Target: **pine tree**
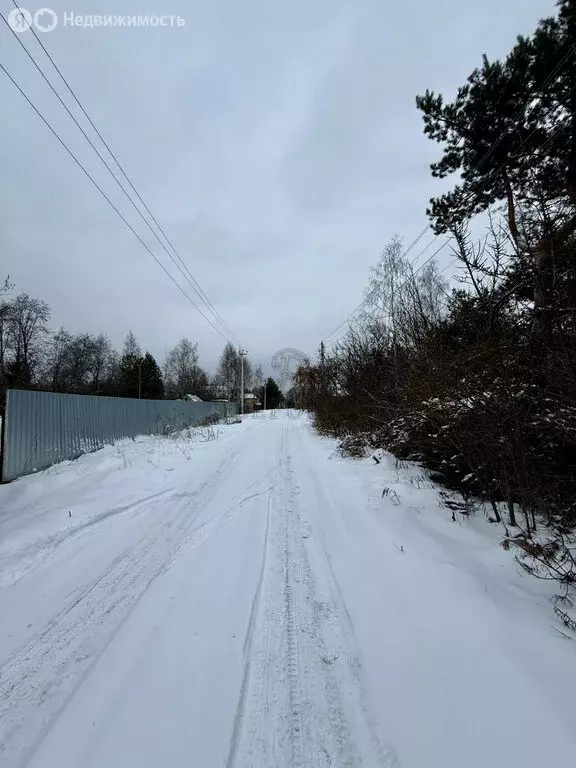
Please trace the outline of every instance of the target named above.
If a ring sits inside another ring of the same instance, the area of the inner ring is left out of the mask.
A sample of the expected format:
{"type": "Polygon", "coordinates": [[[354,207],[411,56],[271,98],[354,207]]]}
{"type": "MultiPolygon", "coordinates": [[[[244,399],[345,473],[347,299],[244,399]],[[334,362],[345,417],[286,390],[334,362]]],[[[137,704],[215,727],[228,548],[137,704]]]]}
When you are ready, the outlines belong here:
{"type": "Polygon", "coordinates": [[[140,371],[141,375],[141,397],[148,399],[162,399],[164,395],[164,385],[161,371],[154,357],[147,351],[141,363],[140,371]]]}
{"type": "Polygon", "coordinates": [[[123,397],[138,398],[141,385],[141,374],[140,367],[143,359],[141,349],[132,331],[130,331],[127,336],[124,343],[122,356],[120,362],[118,378],[118,394],[123,397]]]}
{"type": "Polygon", "coordinates": [[[415,101],[423,114],[425,133],[432,139],[444,145],[443,157],[431,166],[433,175],[442,178],[454,173],[460,173],[460,180],[450,192],[432,200],[429,211],[436,233],[452,231],[462,222],[497,202],[505,201],[510,234],[517,240],[521,233],[518,218],[518,207],[567,202],[576,192],[576,178],[567,178],[566,168],[576,177],[576,99],[575,90],[576,60],[572,49],[574,44],[574,0],[562,0],[559,18],[543,19],[532,37],[521,37],[504,61],[490,61],[484,55],[481,66],[474,70],[451,103],[446,103],[441,95],[428,90],[415,101]]]}
{"type": "MultiPolygon", "coordinates": [[[[274,409],[280,407],[284,399],[284,396],[275,380],[271,376],[267,380],[265,385],[266,389],[266,405],[267,409],[274,409]]],[[[262,390],[261,400],[264,401],[264,393],[262,390]]]]}
{"type": "Polygon", "coordinates": [[[452,103],[445,103],[442,96],[429,91],[417,98],[417,105],[423,114],[425,134],[443,145],[443,157],[431,166],[433,175],[442,178],[458,172],[460,178],[451,191],[432,200],[428,211],[435,233],[451,232],[468,273],[481,266],[467,239],[467,224],[476,214],[488,211],[493,204],[503,203],[515,264],[510,259],[506,274],[502,271],[506,295],[522,289],[523,298],[532,301],[531,343],[540,349],[571,313],[575,297],[576,158],[576,0],[559,0],[559,16],[541,20],[533,36],[520,38],[505,60],[490,62],[484,55],[481,67],[474,70],[452,103]]]}
{"type": "Polygon", "coordinates": [[[133,398],[138,398],[138,392],[139,376],[138,363],[141,358],[137,358],[129,355],[123,355],[120,361],[117,387],[119,396],[133,398]]]}

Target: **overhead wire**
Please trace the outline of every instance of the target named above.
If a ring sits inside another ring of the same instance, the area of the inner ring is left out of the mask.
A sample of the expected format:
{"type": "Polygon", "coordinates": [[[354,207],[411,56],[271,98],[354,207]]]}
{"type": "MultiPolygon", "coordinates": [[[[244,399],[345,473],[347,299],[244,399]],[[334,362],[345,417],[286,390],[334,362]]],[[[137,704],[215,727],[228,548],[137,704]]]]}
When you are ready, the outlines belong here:
{"type": "MultiPolygon", "coordinates": [[[[531,102],[556,75],[576,49],[576,45],[572,45],[534,93],[530,95],[524,106],[518,113],[514,119],[515,125],[523,117],[531,102]]],[[[325,344],[332,344],[335,339],[342,335],[339,331],[344,328],[365,305],[365,297],[325,340],[325,344]]],[[[478,168],[490,157],[511,129],[505,129],[477,163],[478,168]]],[[[421,239],[431,225],[427,224],[424,229],[420,232],[404,252],[401,257],[404,258],[421,239]]],[[[416,274],[433,259],[435,255],[447,245],[454,237],[449,237],[433,255],[420,265],[411,276],[416,274]]],[[[411,262],[412,267],[420,257],[441,234],[436,234],[411,262]]],[[[555,130],[543,145],[543,147],[549,143],[557,131],[565,126],[561,125],[555,130]]],[[[504,163],[491,172],[486,182],[503,167],[504,163]]],[[[526,141],[534,134],[537,129],[536,127],[525,140],[526,141]]],[[[465,198],[461,204],[465,204],[465,198]]],[[[466,197],[471,198],[471,194],[466,197]]]]}
{"type": "MultiPolygon", "coordinates": [[[[222,328],[236,343],[241,344],[230,327],[222,317],[187,266],[163,228],[139,193],[118,159],[96,126],[62,72],[32,26],[30,29],[34,36],[90,125],[106,149],[125,180],[167,243],[170,250],[166,246],[132,198],[101,153],[87,134],[38,63],[16,32],[10,25],[4,15],[0,10],[0,16],[28,57],[89,144],[121,190],[158,242],[195,293],[212,314],[214,319],[222,328]]],[[[19,9],[17,2],[12,0],[14,7],[19,9]]],[[[196,307],[202,316],[207,319],[201,310],[196,307]]]]}
{"type": "Polygon", "coordinates": [[[157,257],[148,245],[141,237],[106,193],[85,167],[58,133],[4,66],[0,61],[0,69],[50,131],[92,184],[151,256],[196,310],[200,312],[215,331],[227,342],[228,339],[217,326],[213,324],[210,318],[203,314],[201,309],[197,306],[189,295],[175,279],[165,266],[157,257]]]}
{"type": "MultiPolygon", "coordinates": [[[[325,344],[334,344],[346,331],[345,326],[353,319],[354,315],[361,310],[365,303],[365,299],[364,298],[355,309],[338,327],[325,341],[325,344]]],[[[410,275],[406,280],[401,282],[398,288],[401,288],[406,282],[417,274],[429,263],[435,258],[438,253],[446,247],[453,238],[449,237],[435,250],[433,254],[414,271],[412,271],[410,275]]],[[[424,252],[421,250],[414,261],[424,252]]],[[[443,272],[448,268],[446,267],[439,272],[443,272]]],[[[432,244],[429,243],[424,250],[425,250],[432,244]]],[[[458,260],[454,260],[450,266],[456,262],[458,260]]]]}

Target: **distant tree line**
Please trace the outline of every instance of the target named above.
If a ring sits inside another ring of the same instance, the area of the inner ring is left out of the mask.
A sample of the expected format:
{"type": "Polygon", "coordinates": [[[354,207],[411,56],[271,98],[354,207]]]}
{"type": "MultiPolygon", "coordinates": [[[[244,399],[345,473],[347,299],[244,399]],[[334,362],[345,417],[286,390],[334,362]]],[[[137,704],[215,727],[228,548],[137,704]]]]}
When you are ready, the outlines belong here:
{"type": "Polygon", "coordinates": [[[432,200],[428,211],[435,233],[450,236],[454,256],[460,264],[460,286],[451,289],[433,260],[420,270],[413,267],[398,238],[392,239],[369,278],[364,314],[330,351],[322,347],[316,363],[299,370],[295,380],[299,401],[314,412],[317,425],[323,431],[342,437],[352,451],[381,445],[401,457],[420,461],[448,486],[460,490],[466,499],[483,499],[494,521],[505,526],[504,546],[514,546],[524,567],[542,578],[555,578],[567,588],[576,584],[576,168],[576,2],[561,0],[557,16],[541,21],[532,37],[521,37],[504,61],[483,60],[451,102],[430,91],[416,99],[427,135],[442,146],[443,156],[431,166],[434,177],[459,176],[451,191],[432,200]],[[480,213],[486,222],[485,235],[475,244],[469,227],[480,213]]]}
{"type": "MultiPolygon", "coordinates": [[[[168,351],[162,368],[149,351],[144,351],[132,331],[128,332],[121,350],[115,350],[105,334],[73,333],[63,328],[51,330],[49,326],[51,311],[46,301],[22,293],[12,297],[13,287],[7,278],[0,286],[0,405],[4,402],[6,388],[35,389],[53,392],[151,399],[180,399],[191,393],[204,400],[223,399],[237,401],[240,395],[241,362],[238,351],[230,342],[224,347],[215,374],[211,376],[200,364],[198,344],[184,337],[168,351]]],[[[261,391],[264,381],[261,366],[254,366],[246,356],[244,362],[244,386],[246,392],[261,391]]]]}

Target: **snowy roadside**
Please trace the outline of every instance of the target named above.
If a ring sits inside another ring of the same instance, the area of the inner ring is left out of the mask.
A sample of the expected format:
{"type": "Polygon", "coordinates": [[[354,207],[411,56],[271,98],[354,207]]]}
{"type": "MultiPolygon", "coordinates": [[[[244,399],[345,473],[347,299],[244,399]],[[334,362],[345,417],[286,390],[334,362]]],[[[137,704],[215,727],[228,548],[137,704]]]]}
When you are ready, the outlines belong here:
{"type": "Polygon", "coordinates": [[[131,506],[170,492],[179,487],[183,475],[190,472],[202,474],[206,463],[214,456],[210,444],[217,440],[219,445],[217,452],[225,450],[231,432],[246,426],[219,424],[212,427],[201,427],[185,430],[172,436],[140,436],[134,439],[124,439],[72,461],[64,461],[38,473],[20,478],[0,487],[0,585],[5,585],[19,579],[29,560],[37,563],[38,558],[70,537],[78,535],[92,526],[103,522],[110,516],[124,512],[131,506]]]}
{"type": "Polygon", "coordinates": [[[505,592],[526,603],[539,614],[540,618],[568,639],[576,635],[567,631],[553,611],[553,599],[561,590],[560,585],[551,580],[542,580],[529,576],[517,561],[514,551],[501,546],[507,534],[507,526],[493,522],[491,509],[488,504],[466,504],[459,493],[440,486],[430,478],[428,471],[416,463],[399,459],[382,449],[366,450],[361,458],[352,457],[340,449],[339,442],[331,438],[317,436],[332,465],[336,464],[338,469],[354,476],[357,483],[361,482],[361,495],[371,498],[371,507],[378,516],[384,508],[393,512],[387,519],[387,534],[393,524],[395,548],[402,554],[409,543],[418,545],[418,551],[425,557],[439,548],[444,554],[446,563],[465,572],[487,592],[489,584],[497,585],[497,592],[505,592]]]}
{"type": "Polygon", "coordinates": [[[380,462],[342,458],[334,440],[317,437],[308,420],[280,413],[266,419],[255,416],[220,430],[216,440],[131,440],[0,489],[3,513],[0,660],[0,764],[12,768],[156,766],[160,763],[205,765],[343,768],[351,765],[387,768],[484,768],[488,765],[539,768],[544,764],[570,764],[575,748],[576,645],[554,614],[550,600],[555,585],[530,578],[498,544],[501,531],[480,517],[453,518],[439,489],[418,469],[379,453],[380,462]]]}
{"type": "Polygon", "coordinates": [[[510,552],[501,548],[502,529],[480,516],[453,519],[439,489],[417,466],[400,464],[389,454],[379,453],[380,465],[368,458],[356,460],[340,456],[335,439],[308,437],[305,430],[297,430],[293,442],[294,469],[301,487],[302,511],[328,563],[342,601],[350,617],[381,728],[395,748],[402,766],[535,766],[570,763],[576,743],[573,728],[576,716],[573,692],[576,681],[576,639],[554,613],[551,598],[558,590],[557,585],[526,575],[510,552]],[[521,731],[528,737],[518,740],[521,731]]]}
{"type": "Polygon", "coordinates": [[[72,461],[67,461],[0,487],[0,614],[3,618],[3,631],[0,637],[0,662],[51,618],[54,608],[82,590],[108,568],[125,550],[127,545],[146,535],[152,525],[220,468],[235,441],[242,439],[248,428],[246,421],[241,424],[221,424],[207,428],[193,428],[169,437],[147,436],[123,440],[72,461]]]}

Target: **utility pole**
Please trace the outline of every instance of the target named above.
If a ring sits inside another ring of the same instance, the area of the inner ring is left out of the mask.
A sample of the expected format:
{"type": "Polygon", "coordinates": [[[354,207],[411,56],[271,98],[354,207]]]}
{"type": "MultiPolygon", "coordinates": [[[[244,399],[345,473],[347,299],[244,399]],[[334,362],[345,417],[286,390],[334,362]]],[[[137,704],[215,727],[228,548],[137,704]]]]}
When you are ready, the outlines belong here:
{"type": "Polygon", "coordinates": [[[144,358],[140,358],[139,360],[138,367],[139,372],[138,381],[138,399],[142,398],[141,397],[141,370],[143,359],[144,358]]]}
{"type": "Polygon", "coordinates": [[[241,385],[240,390],[241,390],[240,394],[241,404],[241,415],[245,414],[244,413],[244,358],[247,354],[246,350],[240,347],[239,353],[241,364],[241,385]]]}
{"type": "Polygon", "coordinates": [[[267,386],[267,380],[266,378],[264,382],[263,393],[263,409],[265,412],[266,408],[267,386]]]}

